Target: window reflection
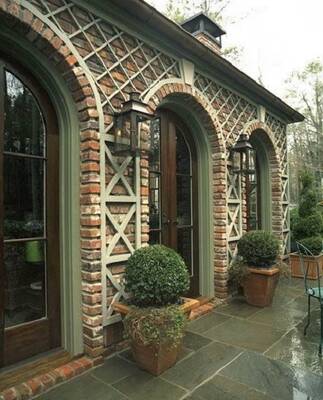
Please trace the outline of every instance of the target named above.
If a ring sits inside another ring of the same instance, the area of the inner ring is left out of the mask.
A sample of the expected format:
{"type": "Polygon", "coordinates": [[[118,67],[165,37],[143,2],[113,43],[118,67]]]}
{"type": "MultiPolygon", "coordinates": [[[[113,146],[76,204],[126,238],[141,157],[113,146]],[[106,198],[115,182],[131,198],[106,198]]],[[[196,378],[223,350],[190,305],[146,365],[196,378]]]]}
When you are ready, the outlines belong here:
{"type": "Polygon", "coordinates": [[[5,75],[6,88],[5,101],[3,174],[4,208],[3,230],[4,236],[5,297],[5,328],[11,327],[36,320],[46,316],[46,260],[45,213],[45,189],[46,174],[45,143],[46,139],[44,119],[35,98],[29,89],[14,75],[6,70],[5,75]]]}
{"type": "Polygon", "coordinates": [[[9,152],[38,155],[44,155],[44,150],[45,126],[44,121],[38,105],[33,95],[27,87],[15,76],[6,70],[6,92],[5,111],[4,148],[4,152],[9,152]]]}
{"type": "Polygon", "coordinates": [[[149,140],[149,226],[150,230],[149,237],[149,244],[157,244],[161,242],[161,186],[160,153],[160,118],[151,121],[150,125],[149,140]]]}

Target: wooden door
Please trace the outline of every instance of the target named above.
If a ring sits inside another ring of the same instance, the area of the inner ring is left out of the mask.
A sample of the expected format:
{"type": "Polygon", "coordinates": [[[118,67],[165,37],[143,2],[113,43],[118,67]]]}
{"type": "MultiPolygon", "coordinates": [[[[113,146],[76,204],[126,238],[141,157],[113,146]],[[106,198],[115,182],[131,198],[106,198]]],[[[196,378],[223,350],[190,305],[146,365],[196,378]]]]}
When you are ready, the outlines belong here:
{"type": "Polygon", "coordinates": [[[58,198],[58,130],[54,111],[47,96],[35,80],[27,71],[7,60],[0,53],[0,277],[0,366],[9,365],[50,349],[60,347],[60,306],[58,198]]]}
{"type": "Polygon", "coordinates": [[[151,147],[149,165],[149,198],[150,220],[150,244],[161,243],[176,250],[184,258],[189,271],[191,280],[189,296],[199,296],[199,268],[198,215],[197,160],[195,144],[188,128],[175,114],[168,110],[162,110],[151,126],[151,147]]]}

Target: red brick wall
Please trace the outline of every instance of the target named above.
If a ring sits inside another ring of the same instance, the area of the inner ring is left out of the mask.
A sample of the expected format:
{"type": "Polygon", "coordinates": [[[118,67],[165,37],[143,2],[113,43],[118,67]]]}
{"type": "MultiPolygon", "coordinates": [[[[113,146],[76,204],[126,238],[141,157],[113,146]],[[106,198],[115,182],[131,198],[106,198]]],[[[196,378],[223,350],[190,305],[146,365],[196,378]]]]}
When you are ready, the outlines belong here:
{"type": "MultiPolygon", "coordinates": [[[[285,166],[286,143],[284,139],[284,125],[273,116],[267,116],[266,125],[257,120],[257,106],[253,101],[242,96],[213,79],[200,73],[197,66],[193,86],[185,84],[176,55],[171,56],[113,25],[70,3],[65,8],[63,0],[30,0],[26,9],[13,0],[0,0],[0,22],[8,25],[13,33],[32,42],[36,50],[46,55],[55,68],[63,76],[76,104],[79,118],[81,145],[80,151],[81,165],[80,185],[81,225],[82,293],[83,325],[85,353],[95,358],[103,353],[104,345],[114,346],[118,338],[118,326],[105,328],[104,338],[102,304],[109,305],[118,292],[115,282],[122,282],[123,262],[107,264],[112,278],[106,280],[106,298],[102,299],[104,262],[107,250],[117,233],[105,211],[109,210],[111,217],[120,223],[130,210],[129,204],[110,202],[105,202],[106,190],[116,173],[108,155],[111,147],[112,115],[128,97],[129,92],[136,90],[144,97],[148,96],[150,109],[155,110],[167,96],[176,96],[189,111],[193,109],[205,131],[212,150],[214,241],[214,258],[213,263],[215,292],[218,297],[227,297],[228,246],[235,252],[236,241],[230,242],[228,237],[227,164],[229,150],[242,131],[252,134],[253,130],[261,130],[270,151],[270,160],[273,176],[273,227],[278,237],[283,238],[282,217],[282,176],[285,166]],[[33,15],[34,7],[39,16],[33,15]],[[106,233],[101,236],[102,229],[106,233]],[[101,184],[102,177],[105,183],[101,184]]],[[[140,240],[143,246],[148,242],[148,163],[147,156],[143,151],[140,162],[140,210],[141,230],[140,240]]],[[[130,220],[124,232],[131,245],[135,246],[135,214],[130,220]]],[[[122,174],[133,189],[134,183],[134,165],[132,160],[122,174]]],[[[129,250],[122,241],[112,249],[111,256],[126,254],[129,250]]],[[[126,194],[125,185],[117,182],[110,195],[126,194]]],[[[113,159],[120,168],[126,156],[113,159]]],[[[241,211],[245,219],[245,204],[241,199],[241,211]]],[[[244,226],[239,227],[241,234],[244,226]]]]}

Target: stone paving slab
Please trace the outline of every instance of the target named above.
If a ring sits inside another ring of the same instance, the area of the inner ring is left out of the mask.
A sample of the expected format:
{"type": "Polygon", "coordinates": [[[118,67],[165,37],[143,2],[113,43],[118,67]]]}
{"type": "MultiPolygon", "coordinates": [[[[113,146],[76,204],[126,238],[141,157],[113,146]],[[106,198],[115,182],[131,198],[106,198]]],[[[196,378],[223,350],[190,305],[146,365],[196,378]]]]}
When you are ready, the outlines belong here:
{"type": "Polygon", "coordinates": [[[241,353],[241,349],[217,342],[212,342],[212,343],[204,347],[189,357],[178,363],[163,374],[162,377],[170,382],[190,390],[203,382],[214,374],[222,367],[224,366],[241,353]]]}
{"type": "Polygon", "coordinates": [[[235,318],[232,318],[219,326],[216,326],[205,332],[203,335],[211,339],[216,340],[231,345],[238,346],[245,349],[249,349],[261,352],[265,351],[276,342],[284,335],[285,331],[276,329],[272,326],[258,323],[252,321],[235,318]]]}
{"type": "Polygon", "coordinates": [[[94,377],[89,374],[76,378],[69,382],[58,387],[53,390],[46,393],[39,397],[39,399],[46,400],[115,400],[126,400],[127,398],[112,387],[96,380],[94,377]]]}
{"type": "Polygon", "coordinates": [[[317,375],[305,370],[291,367],[280,361],[270,359],[261,354],[254,352],[244,352],[243,354],[222,370],[220,374],[235,381],[246,385],[261,392],[273,397],[274,399],[285,400],[298,399],[322,400],[323,388],[323,381],[322,376],[317,375]]]}
{"type": "Polygon", "coordinates": [[[127,398],[135,400],[165,400],[165,398],[172,400],[176,400],[184,396],[187,392],[182,388],[159,377],[155,377],[143,371],[137,370],[134,374],[121,380],[113,385],[113,387],[127,396],[127,398]]]}
{"type": "Polygon", "coordinates": [[[208,330],[213,327],[221,324],[229,319],[230,317],[216,313],[212,312],[210,312],[210,313],[204,316],[189,323],[187,329],[188,331],[196,333],[202,333],[208,330]]]}
{"type": "Polygon", "coordinates": [[[272,308],[266,308],[258,312],[250,317],[249,320],[250,321],[261,323],[270,326],[274,327],[280,330],[286,330],[291,329],[301,322],[305,318],[306,314],[304,311],[298,310],[293,308],[289,308],[287,312],[286,305],[282,307],[272,308]]]}
{"type": "Polygon", "coordinates": [[[216,375],[216,376],[207,382],[194,391],[191,398],[194,399],[194,398],[206,400],[273,400],[273,398],[257,390],[253,389],[248,386],[225,377],[220,375],[216,375]]]}
{"type": "Polygon", "coordinates": [[[39,397],[40,400],[202,400],[323,400],[323,361],[317,354],[320,331],[318,306],[313,301],[312,323],[305,338],[303,334],[304,320],[306,320],[307,300],[303,292],[302,280],[294,280],[282,281],[279,285],[273,306],[263,309],[250,306],[241,298],[235,298],[227,305],[222,305],[209,314],[191,322],[184,340],[184,346],[177,364],[159,377],[155,377],[139,369],[134,362],[130,350],[126,350],[107,359],[103,365],[39,397]]]}
{"type": "MultiPolygon", "coordinates": [[[[305,339],[302,333],[301,333],[296,329],[292,329],[287,335],[283,337],[273,346],[267,351],[264,354],[270,358],[282,361],[291,366],[301,369],[308,370],[323,376],[323,359],[318,356],[318,344],[305,339]]],[[[322,397],[323,399],[323,392],[322,397]]]]}
{"type": "Polygon", "coordinates": [[[238,297],[233,299],[232,300],[229,304],[228,304],[218,307],[215,309],[215,313],[219,313],[224,314],[230,316],[235,316],[241,318],[248,318],[254,314],[260,312],[261,308],[253,306],[247,304],[244,297],[238,297]]]}

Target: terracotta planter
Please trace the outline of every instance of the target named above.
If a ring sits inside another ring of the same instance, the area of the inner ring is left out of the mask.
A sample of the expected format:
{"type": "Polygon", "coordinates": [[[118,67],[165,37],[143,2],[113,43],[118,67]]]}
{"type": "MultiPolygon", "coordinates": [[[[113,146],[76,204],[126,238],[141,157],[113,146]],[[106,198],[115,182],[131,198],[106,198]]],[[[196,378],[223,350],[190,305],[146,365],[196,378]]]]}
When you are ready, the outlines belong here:
{"type": "Polygon", "coordinates": [[[175,364],[178,358],[182,345],[182,343],[175,347],[170,347],[166,344],[162,344],[158,346],[150,346],[144,345],[132,340],[131,347],[134,359],[139,367],[147,371],[153,375],[157,376],[164,372],[175,364]]]}
{"type": "Polygon", "coordinates": [[[249,273],[246,277],[243,284],[244,288],[244,294],[248,303],[248,304],[261,307],[265,307],[271,305],[276,287],[279,279],[280,270],[274,266],[270,268],[248,268],[249,273]]]}
{"type": "MultiPolygon", "coordinates": [[[[304,259],[305,267],[309,266],[307,278],[310,279],[314,280],[318,278],[317,274],[317,270],[316,263],[317,261],[319,263],[320,273],[322,276],[323,272],[323,254],[316,256],[313,257],[309,256],[304,256],[304,259]]],[[[298,253],[292,253],[290,254],[290,258],[291,276],[293,277],[304,278],[304,277],[299,257],[298,253]]]]}
{"type": "MultiPolygon", "coordinates": [[[[131,346],[133,356],[138,366],[156,376],[157,376],[175,364],[182,346],[182,343],[175,347],[170,347],[166,344],[162,344],[157,346],[145,345],[132,339],[131,346]]],[[[198,300],[187,298],[182,298],[183,302],[180,307],[188,319],[192,310],[199,307],[200,303],[198,300]]],[[[114,309],[124,316],[130,313],[131,307],[125,304],[116,302],[112,305],[114,309]]]]}

